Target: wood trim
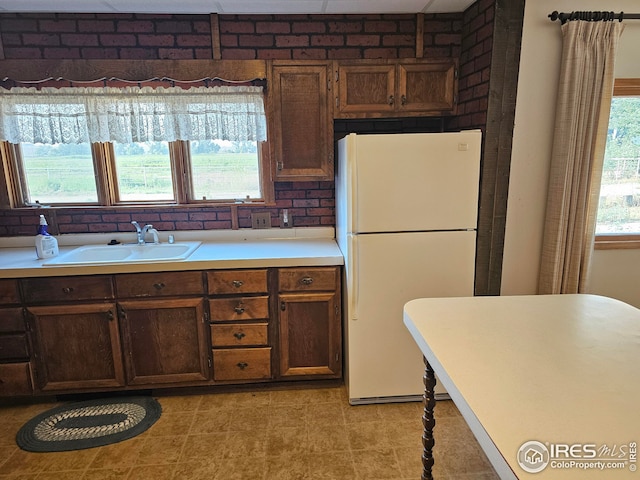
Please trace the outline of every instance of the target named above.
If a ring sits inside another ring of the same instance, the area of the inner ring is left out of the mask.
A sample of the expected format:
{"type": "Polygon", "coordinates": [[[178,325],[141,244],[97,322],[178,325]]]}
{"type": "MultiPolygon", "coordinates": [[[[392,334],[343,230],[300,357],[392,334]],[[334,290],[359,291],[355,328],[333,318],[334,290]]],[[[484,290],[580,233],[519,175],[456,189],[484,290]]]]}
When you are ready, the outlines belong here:
{"type": "Polygon", "coordinates": [[[114,78],[131,81],[140,81],[165,77],[175,80],[188,82],[205,78],[220,78],[225,80],[244,81],[266,78],[266,61],[262,60],[99,60],[0,60],[1,80],[9,79],[20,82],[38,81],[49,78],[58,78],[74,81],[93,81],[105,78],[114,78]]]}
{"type": "Polygon", "coordinates": [[[424,54],[424,13],[418,13],[416,20],[416,58],[423,58],[424,54]]]}
{"type": "Polygon", "coordinates": [[[214,60],[221,60],[221,49],[220,38],[219,21],[218,14],[212,13],[210,16],[211,33],[212,49],[212,56],[214,60]]]}
{"type": "Polygon", "coordinates": [[[613,96],[640,96],[640,78],[620,78],[616,79],[615,78],[613,96]]]}
{"type": "Polygon", "coordinates": [[[594,249],[597,250],[630,249],[640,249],[640,234],[636,235],[597,235],[595,238],[594,249]]]}

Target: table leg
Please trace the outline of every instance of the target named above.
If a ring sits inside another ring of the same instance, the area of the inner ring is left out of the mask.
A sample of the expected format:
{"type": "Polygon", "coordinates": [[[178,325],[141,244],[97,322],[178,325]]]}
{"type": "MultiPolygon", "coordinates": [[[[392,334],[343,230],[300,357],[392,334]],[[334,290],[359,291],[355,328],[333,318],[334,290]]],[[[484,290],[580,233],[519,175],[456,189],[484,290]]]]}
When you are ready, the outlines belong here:
{"type": "Polygon", "coordinates": [[[426,367],[424,377],[425,392],[423,397],[424,409],[422,420],[424,426],[422,439],[423,445],[423,453],[422,457],[423,469],[421,480],[433,480],[432,469],[434,462],[433,453],[433,449],[435,442],[433,435],[433,431],[435,424],[434,409],[436,401],[435,398],[435,391],[436,379],[434,371],[425,357],[424,362],[426,367]]]}

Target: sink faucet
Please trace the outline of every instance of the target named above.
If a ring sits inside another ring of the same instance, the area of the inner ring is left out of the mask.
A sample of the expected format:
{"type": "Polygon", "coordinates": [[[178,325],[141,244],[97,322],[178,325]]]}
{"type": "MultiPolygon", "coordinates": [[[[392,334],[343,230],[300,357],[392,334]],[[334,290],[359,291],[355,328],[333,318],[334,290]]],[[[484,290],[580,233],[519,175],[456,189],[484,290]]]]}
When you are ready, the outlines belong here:
{"type": "Polygon", "coordinates": [[[147,233],[151,233],[153,236],[153,244],[159,244],[158,232],[150,223],[141,228],[137,221],[131,221],[131,224],[136,228],[137,240],[137,245],[142,245],[146,244],[145,239],[147,233]]]}

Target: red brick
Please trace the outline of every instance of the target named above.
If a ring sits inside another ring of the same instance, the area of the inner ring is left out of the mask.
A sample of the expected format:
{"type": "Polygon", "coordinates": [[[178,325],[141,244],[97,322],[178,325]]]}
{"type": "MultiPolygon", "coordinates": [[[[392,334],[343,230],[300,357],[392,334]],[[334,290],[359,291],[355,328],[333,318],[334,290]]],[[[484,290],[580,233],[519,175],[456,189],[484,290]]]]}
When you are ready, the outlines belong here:
{"type": "Polygon", "coordinates": [[[62,45],[71,46],[98,46],[98,39],[97,35],[89,34],[61,34],[61,41],[62,45]]]}
{"type": "Polygon", "coordinates": [[[204,35],[178,35],[176,39],[178,46],[211,46],[211,37],[204,35]]]}
{"type": "Polygon", "coordinates": [[[305,33],[309,34],[318,33],[324,33],[327,31],[327,27],[324,22],[312,21],[307,22],[294,22],[291,28],[291,32],[295,34],[301,34],[305,33]]]}
{"type": "Polygon", "coordinates": [[[310,39],[310,44],[313,46],[344,46],[344,37],[340,35],[313,35],[310,39]]]}
{"type": "Polygon", "coordinates": [[[154,24],[152,21],[130,20],[125,21],[121,21],[117,22],[116,30],[117,32],[134,33],[150,33],[154,32],[154,24]]]}
{"type": "Polygon", "coordinates": [[[39,23],[39,30],[45,32],[76,32],[76,20],[40,20],[39,23]]]}
{"type": "Polygon", "coordinates": [[[175,36],[166,34],[162,35],[152,34],[142,34],[137,36],[139,45],[144,47],[148,46],[167,47],[171,47],[175,45],[175,36]]]}
{"type": "Polygon", "coordinates": [[[330,33],[358,33],[362,32],[363,28],[362,23],[352,22],[328,22],[328,28],[330,33]]]}
{"type": "Polygon", "coordinates": [[[287,34],[291,32],[291,28],[289,23],[281,22],[272,22],[257,22],[255,26],[255,30],[257,34],[273,33],[274,34],[287,34]]]}
{"type": "Polygon", "coordinates": [[[415,44],[415,37],[407,35],[384,35],[382,38],[382,46],[409,46],[415,44]]]}
{"type": "Polygon", "coordinates": [[[221,47],[237,47],[238,45],[238,36],[236,35],[220,35],[220,43],[221,47]]]}
{"type": "Polygon", "coordinates": [[[88,224],[83,224],[73,223],[71,224],[65,224],[59,225],[59,229],[60,233],[88,233],[88,224]]]}
{"type": "Polygon", "coordinates": [[[159,21],[155,23],[156,32],[161,33],[192,33],[192,23],[189,21],[159,21]]]}
{"type": "Polygon", "coordinates": [[[157,59],[158,57],[157,51],[152,49],[136,48],[120,48],[119,58],[124,59],[140,60],[145,59],[157,59]]]}
{"type": "Polygon", "coordinates": [[[355,48],[349,49],[344,49],[332,49],[328,50],[327,55],[328,58],[337,60],[340,59],[359,59],[363,57],[360,50],[355,48]]]}
{"type": "Polygon", "coordinates": [[[279,35],[275,37],[275,43],[276,47],[302,47],[309,46],[309,37],[305,35],[287,36],[283,36],[279,35]]]}
{"type": "Polygon", "coordinates": [[[250,22],[223,22],[221,21],[219,25],[220,30],[221,34],[223,33],[227,33],[246,34],[255,33],[255,28],[254,23],[250,22]]]}
{"type": "Polygon", "coordinates": [[[240,46],[245,47],[251,46],[252,47],[274,47],[274,37],[271,35],[239,35],[238,40],[240,46]]]}
{"type": "Polygon", "coordinates": [[[197,212],[189,213],[188,217],[190,221],[210,221],[217,220],[217,216],[215,212],[205,212],[199,211],[197,212]]]}
{"type": "Polygon", "coordinates": [[[81,57],[84,59],[116,59],[120,58],[118,50],[115,48],[81,48],[81,57]]]}
{"type": "Polygon", "coordinates": [[[23,45],[36,45],[51,46],[55,46],[60,44],[60,40],[58,35],[52,34],[40,33],[42,34],[29,33],[23,35],[23,45]]]}
{"type": "Polygon", "coordinates": [[[122,46],[127,47],[136,45],[136,36],[129,34],[102,34],[98,37],[102,46],[122,46]]]}
{"type": "Polygon", "coordinates": [[[1,37],[2,41],[2,43],[5,47],[8,46],[18,46],[22,45],[22,38],[20,34],[15,34],[3,33],[1,37]]]}
{"type": "Polygon", "coordinates": [[[158,59],[193,59],[194,57],[192,49],[164,48],[158,48],[158,59]]]}
{"type": "Polygon", "coordinates": [[[230,229],[232,225],[230,220],[224,220],[226,221],[219,220],[221,221],[205,221],[203,224],[203,228],[207,230],[215,230],[230,229]]]}
{"type": "Polygon", "coordinates": [[[292,59],[292,51],[289,49],[260,49],[256,51],[256,56],[255,58],[264,60],[283,59],[292,59]]]}
{"type": "Polygon", "coordinates": [[[81,58],[80,53],[80,49],[76,48],[51,47],[53,48],[44,48],[43,52],[44,58],[49,59],[77,59],[81,58]]]}
{"type": "Polygon", "coordinates": [[[112,21],[88,20],[79,20],[78,23],[78,32],[87,32],[100,33],[115,32],[115,23],[112,21]]]}
{"type": "Polygon", "coordinates": [[[383,58],[398,58],[398,54],[396,49],[390,48],[372,48],[364,50],[364,58],[368,59],[383,58]]]}
{"type": "Polygon", "coordinates": [[[213,57],[212,49],[210,48],[195,48],[194,51],[194,58],[197,59],[212,59],[213,57]]]}
{"type": "Polygon", "coordinates": [[[17,19],[5,20],[0,17],[0,31],[5,32],[19,32],[23,33],[30,32],[38,32],[38,22],[34,19],[17,19]]]}
{"type": "Polygon", "coordinates": [[[376,46],[380,45],[380,36],[376,35],[348,35],[346,45],[349,46],[376,46]]]}
{"type": "Polygon", "coordinates": [[[251,49],[224,49],[221,55],[223,59],[237,60],[250,59],[254,59],[258,58],[255,50],[251,49]]]}
{"type": "Polygon", "coordinates": [[[194,34],[195,33],[206,33],[210,34],[211,32],[211,25],[209,21],[195,21],[192,25],[194,34]]]}
{"type": "Polygon", "coordinates": [[[398,31],[398,23],[391,21],[368,21],[364,23],[364,32],[369,33],[389,33],[398,31]]]}
{"type": "Polygon", "coordinates": [[[4,47],[5,59],[38,59],[42,58],[42,53],[40,48],[12,48],[4,47]]]}
{"type": "Polygon", "coordinates": [[[327,58],[326,50],[322,49],[291,49],[291,57],[294,59],[298,59],[303,60],[307,59],[312,60],[323,60],[327,58]]]}

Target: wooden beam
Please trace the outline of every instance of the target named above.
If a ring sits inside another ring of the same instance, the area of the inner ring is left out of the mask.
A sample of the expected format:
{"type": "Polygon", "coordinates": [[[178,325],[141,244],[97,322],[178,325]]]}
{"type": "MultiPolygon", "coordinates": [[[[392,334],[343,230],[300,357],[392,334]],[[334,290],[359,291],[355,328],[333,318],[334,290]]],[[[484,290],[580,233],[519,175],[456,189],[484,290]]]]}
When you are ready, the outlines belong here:
{"type": "Polygon", "coordinates": [[[0,60],[0,80],[12,80],[20,82],[36,81],[50,78],[74,81],[90,81],[105,78],[113,78],[132,81],[141,81],[156,78],[168,78],[178,81],[190,81],[205,78],[217,78],[236,81],[246,81],[266,78],[266,62],[262,60],[102,60],[0,60]]]}
{"type": "Polygon", "coordinates": [[[416,58],[423,58],[424,52],[424,13],[418,13],[416,20],[416,58]]]}
{"type": "Polygon", "coordinates": [[[214,60],[217,60],[221,59],[221,54],[220,35],[218,14],[212,13],[214,14],[210,14],[211,35],[212,47],[212,55],[214,60]]]}

